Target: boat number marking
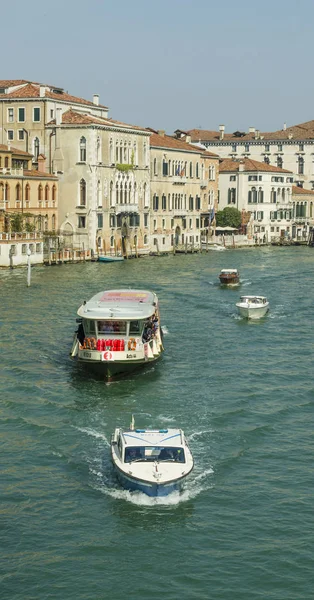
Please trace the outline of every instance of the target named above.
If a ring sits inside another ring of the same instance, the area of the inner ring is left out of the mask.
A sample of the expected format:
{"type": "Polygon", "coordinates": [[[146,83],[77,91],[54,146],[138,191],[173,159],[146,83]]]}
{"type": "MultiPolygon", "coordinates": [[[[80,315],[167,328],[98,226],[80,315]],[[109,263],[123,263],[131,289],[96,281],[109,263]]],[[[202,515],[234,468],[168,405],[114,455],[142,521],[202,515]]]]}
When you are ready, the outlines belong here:
{"type": "Polygon", "coordinates": [[[126,356],[126,358],[136,358],[136,354],[132,354],[128,353],[126,356]]]}
{"type": "Polygon", "coordinates": [[[87,358],[91,358],[91,352],[85,352],[87,351],[83,352],[83,356],[87,358]]]}
{"type": "Polygon", "coordinates": [[[114,360],[113,357],[113,353],[109,351],[105,351],[103,355],[103,360],[107,361],[114,360]]]}

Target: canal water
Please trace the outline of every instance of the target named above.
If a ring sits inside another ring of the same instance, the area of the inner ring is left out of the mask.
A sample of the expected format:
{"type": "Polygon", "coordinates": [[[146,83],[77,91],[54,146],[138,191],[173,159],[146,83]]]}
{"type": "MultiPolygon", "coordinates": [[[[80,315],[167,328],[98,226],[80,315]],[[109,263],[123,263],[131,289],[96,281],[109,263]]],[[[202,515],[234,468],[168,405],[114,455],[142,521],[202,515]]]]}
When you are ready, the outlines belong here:
{"type": "Polygon", "coordinates": [[[148,258],[115,264],[86,263],[33,269],[31,288],[27,288],[27,270],[0,271],[1,325],[1,535],[0,600],[115,600],[127,599],[204,600],[309,600],[313,598],[313,462],[314,458],[313,413],[313,324],[314,250],[309,248],[266,248],[148,258]],[[77,309],[81,302],[101,290],[116,287],[149,288],[159,295],[166,351],[159,364],[120,381],[108,384],[85,373],[69,359],[77,309]],[[115,478],[109,458],[109,440],[115,426],[128,426],[133,413],[137,427],[183,427],[195,459],[195,468],[182,493],[157,500],[121,489],[115,478]],[[234,306],[240,294],[265,294],[271,303],[268,317],[258,322],[247,322],[238,317],[234,306]],[[239,289],[223,289],[217,284],[220,268],[239,268],[242,283],[239,289]]]}

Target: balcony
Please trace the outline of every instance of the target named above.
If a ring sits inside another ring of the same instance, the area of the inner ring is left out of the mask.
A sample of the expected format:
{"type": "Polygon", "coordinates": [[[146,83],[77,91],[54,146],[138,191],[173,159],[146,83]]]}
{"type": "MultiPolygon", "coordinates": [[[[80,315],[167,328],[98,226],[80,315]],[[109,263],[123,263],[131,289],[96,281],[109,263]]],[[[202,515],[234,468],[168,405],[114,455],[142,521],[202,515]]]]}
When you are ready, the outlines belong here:
{"type": "Polygon", "coordinates": [[[200,180],[200,187],[202,188],[206,188],[208,184],[208,180],[200,180]]]}
{"type": "Polygon", "coordinates": [[[128,203],[126,204],[118,204],[114,207],[115,209],[115,214],[117,215],[121,213],[138,213],[139,211],[138,204],[136,203],[128,203]]]}
{"type": "Polygon", "coordinates": [[[19,176],[23,176],[23,167],[19,168],[13,168],[15,169],[8,167],[1,167],[0,170],[0,175],[19,176]]]}
{"type": "Polygon", "coordinates": [[[173,176],[172,178],[172,182],[173,184],[177,184],[181,185],[186,183],[187,182],[187,178],[184,176],[173,176]]]}
{"type": "Polygon", "coordinates": [[[293,222],[296,224],[305,224],[307,221],[308,220],[307,217],[303,216],[304,217],[297,217],[293,218],[293,222]]]}

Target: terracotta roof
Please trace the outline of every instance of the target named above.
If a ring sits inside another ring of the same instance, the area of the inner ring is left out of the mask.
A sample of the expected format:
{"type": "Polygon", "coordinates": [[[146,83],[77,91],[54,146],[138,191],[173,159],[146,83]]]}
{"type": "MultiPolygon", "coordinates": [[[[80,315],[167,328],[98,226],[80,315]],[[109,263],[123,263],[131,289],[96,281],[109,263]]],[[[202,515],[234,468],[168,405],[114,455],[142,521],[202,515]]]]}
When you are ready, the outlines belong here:
{"type": "Polygon", "coordinates": [[[287,173],[291,173],[293,172],[262,162],[253,160],[251,159],[245,158],[241,161],[237,161],[230,159],[224,159],[220,162],[219,167],[220,172],[239,172],[239,166],[242,162],[244,168],[243,169],[244,172],[261,171],[266,172],[287,173]]]}
{"type": "Polygon", "coordinates": [[[309,190],[296,186],[292,186],[292,194],[295,195],[314,195],[314,190],[309,190]]]}
{"type": "Polygon", "coordinates": [[[218,158],[218,155],[208,152],[203,149],[181,140],[176,139],[171,136],[165,135],[160,135],[156,132],[154,130],[148,129],[148,131],[153,131],[153,132],[150,138],[150,147],[160,148],[164,148],[178,150],[183,150],[191,152],[195,152],[201,154],[205,156],[218,158]]]}
{"type": "Polygon", "coordinates": [[[9,145],[0,144],[0,151],[10,152],[11,153],[26,156],[31,158],[33,155],[29,153],[11,146],[10,145],[10,150],[8,146],[9,145]]]}
{"type": "MultiPolygon", "coordinates": [[[[22,87],[7,94],[0,94],[0,99],[32,98],[40,98],[40,84],[29,82],[22,81],[18,83],[11,82],[12,86],[13,85],[27,84],[22,87]]],[[[50,89],[45,91],[44,97],[59,101],[71,103],[81,104],[90,106],[107,109],[108,107],[100,105],[96,105],[91,101],[76,97],[69,94],[60,89],[60,93],[56,93],[51,90],[60,88],[54,88],[49,86],[50,89]]]]}
{"type": "MultiPolygon", "coordinates": [[[[281,140],[298,140],[314,139],[314,120],[296,125],[272,132],[259,132],[258,137],[256,137],[256,133],[253,132],[249,133],[243,132],[245,135],[235,135],[232,133],[225,133],[223,139],[220,141],[220,131],[194,129],[190,130],[186,133],[191,136],[192,141],[196,142],[199,141],[243,142],[250,141],[256,141],[263,142],[281,140]]],[[[236,132],[234,133],[239,134],[241,132],[236,132]]]]}
{"type": "Polygon", "coordinates": [[[25,80],[0,80],[0,86],[1,88],[5,88],[14,86],[21,85],[27,83],[29,83],[25,80]]]}
{"type": "MultiPolygon", "coordinates": [[[[138,126],[128,124],[108,118],[104,118],[96,117],[92,115],[76,111],[72,109],[70,109],[62,114],[62,124],[65,125],[94,125],[92,124],[107,126],[119,126],[124,127],[129,129],[133,129],[141,131],[145,131],[145,129],[138,126]]],[[[56,121],[54,118],[48,125],[55,125],[56,121]]]]}
{"type": "Polygon", "coordinates": [[[41,172],[37,170],[24,170],[22,174],[28,178],[32,178],[31,177],[44,179],[48,178],[51,179],[58,180],[58,177],[49,173],[45,172],[41,172]]]}

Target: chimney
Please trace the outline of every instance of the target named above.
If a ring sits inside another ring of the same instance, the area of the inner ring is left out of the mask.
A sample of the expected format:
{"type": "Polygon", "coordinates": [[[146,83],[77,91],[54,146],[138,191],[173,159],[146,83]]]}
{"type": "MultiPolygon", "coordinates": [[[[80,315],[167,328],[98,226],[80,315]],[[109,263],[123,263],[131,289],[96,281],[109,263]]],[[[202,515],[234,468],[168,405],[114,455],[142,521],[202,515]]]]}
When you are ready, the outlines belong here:
{"type": "Polygon", "coordinates": [[[186,141],[187,143],[191,143],[191,136],[187,135],[186,137],[186,141]]]}
{"type": "Polygon", "coordinates": [[[255,127],[249,127],[249,133],[255,133],[255,127]]]}
{"type": "Polygon", "coordinates": [[[288,136],[289,139],[292,139],[293,138],[293,134],[291,132],[288,136]]]}
{"type": "Polygon", "coordinates": [[[286,131],[287,125],[286,127],[286,123],[284,123],[283,126],[283,130],[286,131]]]}
{"type": "Polygon", "coordinates": [[[221,140],[225,139],[224,138],[225,126],[223,125],[219,125],[220,139],[221,140]]]}
{"type": "Polygon", "coordinates": [[[259,139],[260,137],[260,130],[256,129],[255,132],[255,139],[259,139]]]}
{"type": "Polygon", "coordinates": [[[165,135],[165,130],[158,130],[158,135],[162,137],[166,136],[165,135]]]}
{"type": "Polygon", "coordinates": [[[45,96],[45,86],[40,85],[39,92],[40,98],[46,97],[45,96]]]}
{"type": "Polygon", "coordinates": [[[93,97],[93,104],[99,106],[99,96],[98,94],[94,94],[93,97]]]}
{"type": "Polygon", "coordinates": [[[59,126],[61,125],[62,114],[62,110],[61,108],[57,108],[56,111],[56,125],[59,126]]]}
{"type": "Polygon", "coordinates": [[[240,161],[239,164],[239,170],[238,168],[239,172],[245,171],[244,170],[244,165],[243,161],[240,161]]]}
{"type": "Polygon", "coordinates": [[[38,157],[38,171],[42,173],[45,173],[46,171],[46,157],[42,154],[41,153],[38,157]]]}

